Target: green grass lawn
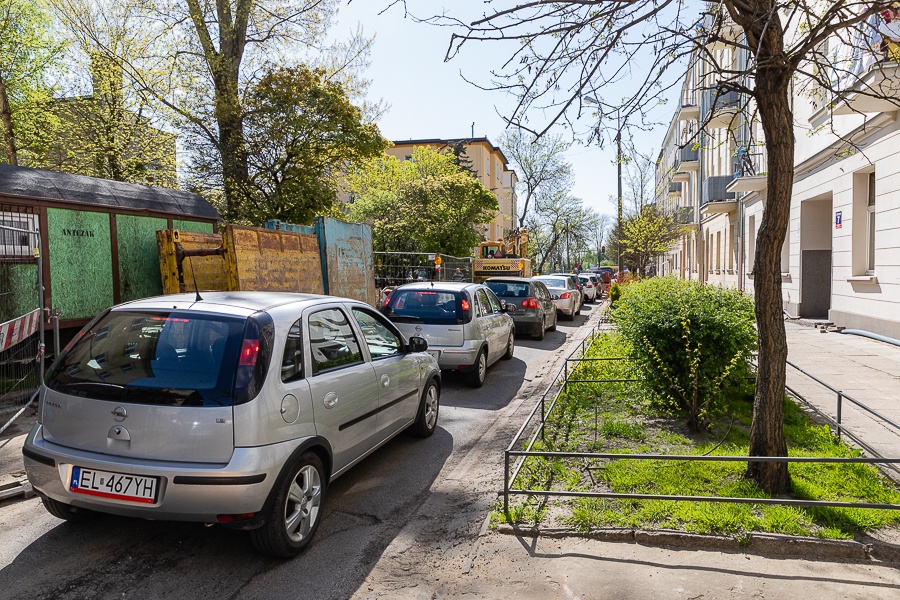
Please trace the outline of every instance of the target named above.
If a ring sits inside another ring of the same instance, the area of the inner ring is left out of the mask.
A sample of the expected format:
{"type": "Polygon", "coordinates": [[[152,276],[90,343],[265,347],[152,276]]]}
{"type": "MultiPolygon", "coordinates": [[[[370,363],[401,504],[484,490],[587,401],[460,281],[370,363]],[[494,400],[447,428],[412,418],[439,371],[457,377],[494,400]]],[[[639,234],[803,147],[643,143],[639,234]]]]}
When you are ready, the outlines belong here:
{"type": "MultiPolygon", "coordinates": [[[[852,538],[854,534],[900,523],[900,510],[858,509],[823,507],[804,508],[761,504],[586,498],[531,498],[512,496],[509,519],[497,510],[494,521],[564,526],[585,532],[598,527],[625,527],[647,529],[670,529],[739,537],[755,531],[830,538],[852,538]]],[[[742,456],[748,455],[752,404],[752,382],[743,398],[731,398],[717,412],[708,431],[696,433],[687,430],[687,418],[647,400],[636,385],[629,383],[570,384],[550,417],[543,441],[532,449],[540,451],[742,456]]],[[[742,477],[746,462],[568,459],[528,457],[516,483],[515,488],[650,494],[766,498],[766,494],[742,477]]],[[[793,483],[792,498],[801,499],[900,504],[898,488],[873,465],[859,464],[791,463],[789,469],[793,483]]],[[[853,457],[861,454],[833,436],[828,426],[814,422],[793,400],[785,399],[785,433],[791,457],[853,457]]],[[[629,377],[626,361],[582,362],[571,379],[623,379],[629,377]]],[[[622,341],[616,334],[601,335],[588,352],[587,357],[623,357],[622,341]]]]}

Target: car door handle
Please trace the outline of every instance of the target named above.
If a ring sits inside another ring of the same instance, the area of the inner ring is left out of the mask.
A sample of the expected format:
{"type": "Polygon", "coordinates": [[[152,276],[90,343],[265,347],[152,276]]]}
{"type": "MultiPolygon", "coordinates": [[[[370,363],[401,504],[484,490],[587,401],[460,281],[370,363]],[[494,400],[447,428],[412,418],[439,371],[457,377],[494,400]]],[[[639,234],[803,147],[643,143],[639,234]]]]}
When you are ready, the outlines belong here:
{"type": "Polygon", "coordinates": [[[326,408],[332,408],[336,405],[338,401],[338,397],[337,393],[333,392],[329,392],[324,396],[323,403],[326,408]]]}
{"type": "Polygon", "coordinates": [[[390,378],[387,374],[383,374],[381,377],[381,381],[382,387],[388,388],[387,387],[389,386],[390,382],[390,378]]]}

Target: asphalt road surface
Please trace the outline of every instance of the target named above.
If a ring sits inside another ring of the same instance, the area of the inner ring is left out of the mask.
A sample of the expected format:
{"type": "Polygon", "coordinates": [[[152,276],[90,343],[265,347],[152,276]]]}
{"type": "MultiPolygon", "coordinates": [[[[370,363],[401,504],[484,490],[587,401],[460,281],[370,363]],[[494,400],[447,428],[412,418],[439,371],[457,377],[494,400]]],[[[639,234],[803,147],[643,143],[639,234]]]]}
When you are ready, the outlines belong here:
{"type": "Polygon", "coordinates": [[[445,372],[438,431],[425,441],[401,435],[332,484],[327,494],[324,520],[309,548],[297,558],[285,561],[258,556],[245,533],[195,524],[146,521],[106,516],[85,524],[64,523],[48,514],[36,498],[0,502],[0,598],[55,599],[189,598],[193,600],[235,598],[284,598],[337,599],[366,594],[366,588],[409,588],[420,577],[439,577],[455,569],[465,569],[472,544],[502,483],[502,452],[545,384],[544,379],[587,331],[586,322],[597,310],[587,304],[575,322],[563,321],[540,342],[519,338],[513,360],[502,360],[490,368],[483,389],[470,389],[457,374],[445,372]],[[424,565],[416,547],[426,539],[431,548],[446,546],[447,565],[424,565]],[[397,539],[401,531],[414,531],[409,540],[397,539]]]}

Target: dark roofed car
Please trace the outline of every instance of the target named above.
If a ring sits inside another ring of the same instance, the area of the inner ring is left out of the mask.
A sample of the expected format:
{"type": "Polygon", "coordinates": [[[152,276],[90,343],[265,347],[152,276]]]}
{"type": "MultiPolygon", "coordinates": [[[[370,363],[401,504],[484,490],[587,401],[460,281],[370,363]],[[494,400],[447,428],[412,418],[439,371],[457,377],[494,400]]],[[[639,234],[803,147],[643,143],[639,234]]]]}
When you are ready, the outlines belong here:
{"type": "Polygon", "coordinates": [[[514,320],[517,333],[527,332],[537,339],[543,339],[546,330],[555,330],[557,325],[557,312],[550,293],[546,286],[542,282],[527,278],[507,277],[492,277],[483,282],[506,304],[506,311],[514,320]]]}

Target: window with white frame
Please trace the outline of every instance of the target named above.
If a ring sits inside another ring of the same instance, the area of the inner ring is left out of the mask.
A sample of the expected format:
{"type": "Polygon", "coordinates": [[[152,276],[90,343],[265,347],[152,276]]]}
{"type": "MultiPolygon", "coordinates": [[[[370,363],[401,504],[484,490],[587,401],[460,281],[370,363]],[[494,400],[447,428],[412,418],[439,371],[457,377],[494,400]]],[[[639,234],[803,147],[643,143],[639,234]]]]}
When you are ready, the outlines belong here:
{"type": "Polygon", "coordinates": [[[875,269],[875,220],[876,216],[875,195],[875,171],[868,174],[867,205],[867,211],[866,262],[866,273],[873,276],[875,269]]]}
{"type": "Polygon", "coordinates": [[[31,232],[37,230],[37,220],[36,215],[32,214],[0,210],[0,257],[10,258],[15,257],[32,257],[33,249],[36,244],[37,236],[31,232]]]}

